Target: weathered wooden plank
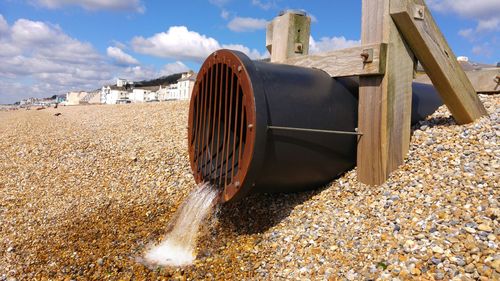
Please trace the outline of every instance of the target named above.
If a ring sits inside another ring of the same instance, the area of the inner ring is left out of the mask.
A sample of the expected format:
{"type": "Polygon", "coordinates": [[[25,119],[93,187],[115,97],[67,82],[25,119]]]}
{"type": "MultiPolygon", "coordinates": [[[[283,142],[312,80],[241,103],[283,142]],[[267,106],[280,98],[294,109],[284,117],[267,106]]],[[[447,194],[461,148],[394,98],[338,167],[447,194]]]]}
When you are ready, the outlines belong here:
{"type": "MultiPolygon", "coordinates": [[[[465,73],[469,79],[476,93],[500,93],[500,68],[492,68],[490,69],[485,69],[470,71],[465,71],[465,73]]],[[[416,82],[424,83],[428,84],[432,84],[432,82],[426,74],[422,74],[415,79],[416,82]]]]}
{"type": "Polygon", "coordinates": [[[500,68],[491,69],[486,69],[474,71],[470,71],[466,72],[466,76],[467,75],[474,88],[477,93],[500,93],[500,68]]]}
{"type": "Polygon", "coordinates": [[[297,66],[310,67],[321,69],[323,70],[333,77],[354,76],[379,75],[384,74],[386,62],[385,59],[387,48],[387,44],[371,44],[333,51],[311,55],[295,57],[287,60],[283,63],[297,66]],[[372,55],[367,59],[364,58],[360,55],[364,53],[372,55]]]}
{"type": "Polygon", "coordinates": [[[309,16],[291,11],[277,17],[273,21],[268,24],[266,36],[266,46],[271,54],[271,62],[283,62],[290,58],[303,55],[307,55],[309,50],[310,24],[311,20],[309,16]]]}
{"type": "Polygon", "coordinates": [[[364,183],[373,185],[382,184],[393,170],[402,164],[409,148],[411,107],[411,87],[414,65],[413,55],[401,37],[394,22],[389,15],[389,5],[392,0],[362,0],[362,45],[368,44],[387,43],[385,76],[360,76],[359,106],[359,131],[364,134],[359,140],[357,153],[358,179],[364,183]]]}
{"type": "Polygon", "coordinates": [[[435,22],[428,8],[423,0],[391,0],[390,13],[392,18],[398,27],[402,35],[417,57],[455,119],[460,124],[469,123],[482,116],[487,114],[486,110],[477,96],[471,83],[458,63],[454,54],[435,22]]]}

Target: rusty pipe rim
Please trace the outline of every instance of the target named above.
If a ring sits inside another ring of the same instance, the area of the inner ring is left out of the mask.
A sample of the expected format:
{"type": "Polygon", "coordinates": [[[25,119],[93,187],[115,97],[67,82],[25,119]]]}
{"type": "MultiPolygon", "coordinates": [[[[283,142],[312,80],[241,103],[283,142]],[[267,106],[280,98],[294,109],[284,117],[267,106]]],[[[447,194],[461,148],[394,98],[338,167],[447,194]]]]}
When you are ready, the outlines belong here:
{"type": "Polygon", "coordinates": [[[256,134],[256,112],[254,91],[248,70],[240,55],[233,51],[227,50],[220,50],[211,54],[205,61],[201,67],[196,80],[190,102],[188,125],[188,148],[191,167],[196,183],[209,182],[217,186],[221,192],[219,202],[231,201],[242,189],[248,189],[252,184],[248,178],[250,167],[254,153],[256,134]]]}

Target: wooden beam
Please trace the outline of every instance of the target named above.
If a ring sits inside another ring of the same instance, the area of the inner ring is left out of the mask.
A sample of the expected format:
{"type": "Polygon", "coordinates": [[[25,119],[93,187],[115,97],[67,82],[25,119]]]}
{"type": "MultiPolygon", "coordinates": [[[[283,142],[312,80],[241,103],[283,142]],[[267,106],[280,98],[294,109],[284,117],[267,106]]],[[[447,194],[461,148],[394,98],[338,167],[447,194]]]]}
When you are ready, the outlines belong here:
{"type": "Polygon", "coordinates": [[[471,83],[457,61],[455,56],[435,22],[424,0],[391,0],[390,13],[392,18],[398,27],[401,33],[423,66],[428,75],[455,119],[460,124],[469,123],[482,116],[487,114],[486,110],[477,96],[471,83]]]}
{"type": "MultiPolygon", "coordinates": [[[[500,68],[492,68],[490,69],[485,69],[470,71],[464,71],[473,86],[476,93],[500,93],[500,68]]],[[[433,84],[429,77],[425,74],[421,74],[414,80],[417,82],[429,84],[433,84]]]]}
{"type": "Polygon", "coordinates": [[[500,68],[491,69],[485,69],[474,71],[470,71],[466,72],[466,76],[467,75],[474,88],[477,93],[500,93],[500,68]]]}
{"type": "Polygon", "coordinates": [[[267,25],[266,42],[266,46],[271,55],[271,62],[283,62],[289,58],[308,54],[309,48],[310,26],[311,18],[304,13],[300,13],[296,11],[289,11],[277,17],[267,25]]]}
{"type": "Polygon", "coordinates": [[[385,76],[360,76],[359,105],[359,130],[363,135],[358,143],[357,158],[357,172],[358,178],[361,182],[372,185],[382,184],[388,177],[390,173],[403,163],[409,149],[410,133],[411,97],[414,63],[413,55],[401,37],[394,23],[389,14],[390,2],[393,0],[362,0],[362,32],[361,41],[363,45],[370,44],[387,43],[385,76]]]}
{"type": "Polygon", "coordinates": [[[387,44],[372,44],[322,53],[311,55],[295,57],[286,60],[284,63],[297,66],[309,67],[321,69],[328,73],[331,77],[357,76],[378,75],[384,74],[386,62],[385,58],[387,49],[387,44]],[[369,55],[366,58],[361,55],[363,54],[369,55]]]}

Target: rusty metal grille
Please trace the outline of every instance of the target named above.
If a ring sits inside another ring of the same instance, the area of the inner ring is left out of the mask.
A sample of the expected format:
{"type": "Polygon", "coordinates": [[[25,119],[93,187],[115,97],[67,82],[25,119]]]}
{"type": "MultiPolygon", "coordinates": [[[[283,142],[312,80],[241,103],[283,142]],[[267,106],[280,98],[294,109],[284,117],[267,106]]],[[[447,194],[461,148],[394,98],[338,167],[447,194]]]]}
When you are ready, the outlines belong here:
{"type": "Polygon", "coordinates": [[[218,62],[214,58],[214,63],[200,71],[191,103],[189,144],[193,171],[198,181],[206,181],[224,190],[230,185],[237,188],[241,185],[241,177],[243,158],[247,144],[247,130],[250,128],[247,115],[247,105],[239,73],[241,69],[226,63],[218,62]]]}

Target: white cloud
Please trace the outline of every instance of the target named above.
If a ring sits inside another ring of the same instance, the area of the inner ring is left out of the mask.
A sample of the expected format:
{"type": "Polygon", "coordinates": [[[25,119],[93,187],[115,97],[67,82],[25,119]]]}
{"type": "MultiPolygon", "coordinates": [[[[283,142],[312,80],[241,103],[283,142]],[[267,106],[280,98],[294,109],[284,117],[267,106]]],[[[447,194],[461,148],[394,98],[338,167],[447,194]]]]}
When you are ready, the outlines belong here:
{"type": "Polygon", "coordinates": [[[261,29],[265,29],[267,25],[268,22],[264,19],[260,19],[247,17],[234,17],[228,24],[228,28],[233,31],[238,32],[249,32],[261,29]]]}
{"type": "Polygon", "coordinates": [[[268,1],[256,0],[252,0],[252,4],[264,10],[268,10],[276,6],[276,5],[275,1],[268,1]]]}
{"type": "MultiPolygon", "coordinates": [[[[489,31],[496,31],[500,30],[500,4],[498,0],[477,0],[473,1],[467,0],[429,0],[428,2],[431,9],[436,11],[445,13],[448,12],[452,12],[457,14],[462,17],[472,19],[477,21],[476,32],[489,31]]],[[[465,34],[469,36],[471,34],[465,34]]]]}
{"type": "Polygon", "coordinates": [[[309,51],[311,54],[347,48],[356,46],[360,45],[360,40],[347,40],[344,36],[336,37],[322,37],[318,42],[311,36],[310,38],[309,51]]]}
{"type": "Polygon", "coordinates": [[[117,77],[125,78],[129,80],[137,81],[142,80],[148,80],[156,77],[160,75],[154,68],[143,66],[137,65],[139,66],[130,66],[116,73],[117,77]]]}
{"type": "MultiPolygon", "coordinates": [[[[485,20],[481,20],[479,21],[476,29],[478,32],[485,31],[493,31],[500,30],[500,16],[498,17],[485,20]]],[[[500,1],[499,4],[500,6],[500,1]]]]}
{"type": "Polygon", "coordinates": [[[453,13],[463,18],[474,20],[477,24],[473,27],[470,27],[459,30],[458,34],[469,41],[474,44],[471,50],[472,53],[479,56],[493,57],[494,51],[500,47],[498,43],[498,31],[500,31],[500,2],[496,0],[428,0],[429,7],[433,10],[442,13],[453,13]]]}
{"type": "Polygon", "coordinates": [[[165,75],[165,76],[177,73],[186,72],[190,70],[189,67],[180,61],[177,61],[173,63],[166,64],[160,72],[161,75],[165,75]]]}
{"type": "Polygon", "coordinates": [[[221,11],[221,18],[226,19],[224,20],[228,20],[230,16],[230,12],[224,9],[221,11]]]}
{"type": "Polygon", "coordinates": [[[98,88],[104,84],[110,83],[114,77],[118,76],[134,80],[154,77],[158,73],[153,69],[144,66],[124,67],[110,64],[106,57],[98,53],[90,43],[82,42],[67,35],[57,26],[47,23],[19,18],[13,25],[3,29],[5,34],[0,37],[0,88],[0,103],[13,102],[29,97],[45,97],[66,92],[70,90],[89,90],[98,88]]]}
{"type": "Polygon", "coordinates": [[[221,44],[215,39],[189,30],[184,26],[172,26],[165,32],[158,33],[148,38],[139,36],[132,39],[131,45],[134,50],[139,53],[165,58],[172,58],[178,60],[185,60],[197,62],[201,62],[209,55],[213,52],[222,48],[237,48],[253,58],[259,57],[258,52],[237,44],[221,44]]]}
{"type": "Polygon", "coordinates": [[[474,33],[474,29],[470,28],[465,29],[459,30],[458,34],[463,37],[466,38],[472,39],[471,38],[473,37],[474,33]]]}
{"type": "Polygon", "coordinates": [[[139,61],[138,61],[130,55],[122,51],[120,48],[116,47],[111,47],[111,46],[107,48],[107,55],[113,59],[119,64],[124,65],[135,65],[139,64],[139,61]]]}
{"type": "Polygon", "coordinates": [[[3,15],[0,14],[0,34],[6,33],[8,31],[9,27],[7,22],[4,18],[3,15]]]}
{"type": "Polygon", "coordinates": [[[477,0],[473,1],[467,0],[428,0],[427,3],[429,4],[430,8],[440,12],[454,12],[462,16],[470,18],[479,19],[485,19],[500,16],[500,6],[498,0],[477,0]]]}
{"type": "Polygon", "coordinates": [[[473,54],[482,56],[491,57],[493,56],[494,50],[490,44],[488,43],[484,43],[482,44],[473,46],[472,51],[473,54]]]}
{"type": "Polygon", "coordinates": [[[318,20],[316,16],[312,14],[308,13],[307,14],[311,19],[311,23],[318,23],[318,20]]]}
{"type": "Polygon", "coordinates": [[[232,50],[236,50],[244,53],[252,59],[262,59],[268,57],[269,57],[269,55],[266,50],[266,52],[262,54],[259,51],[255,49],[251,49],[247,47],[240,44],[229,44],[221,46],[223,47],[223,48],[232,50]]]}
{"type": "Polygon", "coordinates": [[[140,0],[34,0],[38,5],[52,9],[55,9],[70,5],[83,7],[84,9],[91,10],[105,10],[128,11],[132,11],[142,13],[146,10],[140,0]]]}
{"type": "Polygon", "coordinates": [[[148,38],[140,36],[133,38],[131,44],[134,51],[141,53],[159,57],[172,58],[183,60],[190,60],[200,62],[211,53],[219,48],[219,43],[213,38],[205,36],[193,31],[189,31],[186,26],[172,26],[165,32],[158,33],[148,38]]]}

